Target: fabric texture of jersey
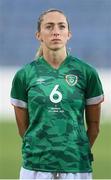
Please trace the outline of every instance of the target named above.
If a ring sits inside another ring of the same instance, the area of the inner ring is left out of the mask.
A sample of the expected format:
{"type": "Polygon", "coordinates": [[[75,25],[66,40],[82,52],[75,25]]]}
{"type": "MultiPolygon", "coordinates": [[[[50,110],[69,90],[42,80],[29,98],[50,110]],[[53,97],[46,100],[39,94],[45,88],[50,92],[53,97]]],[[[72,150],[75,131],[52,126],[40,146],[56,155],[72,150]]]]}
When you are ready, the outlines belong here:
{"type": "Polygon", "coordinates": [[[98,104],[103,101],[103,92],[101,83],[98,75],[95,69],[89,65],[78,59],[71,56],[67,56],[67,57],[57,70],[55,69],[46,62],[43,57],[38,58],[38,60],[32,62],[17,72],[13,80],[11,94],[11,103],[15,106],[26,108],[28,108],[29,116],[29,126],[23,137],[22,156],[23,154],[23,167],[30,170],[50,172],[71,172],[75,173],[79,172],[92,172],[92,167],[91,163],[93,159],[93,157],[90,149],[90,145],[85,128],[84,121],[84,110],[86,105],[98,104]]]}

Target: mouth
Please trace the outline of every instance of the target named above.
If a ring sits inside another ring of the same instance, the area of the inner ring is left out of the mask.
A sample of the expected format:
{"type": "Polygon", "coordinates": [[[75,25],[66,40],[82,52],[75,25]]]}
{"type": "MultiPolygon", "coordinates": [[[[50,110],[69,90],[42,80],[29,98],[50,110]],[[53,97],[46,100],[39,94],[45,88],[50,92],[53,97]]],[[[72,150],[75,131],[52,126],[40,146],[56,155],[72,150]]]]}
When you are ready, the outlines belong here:
{"type": "Polygon", "coordinates": [[[53,39],[50,41],[55,42],[60,42],[62,40],[60,39],[53,39]]]}
{"type": "Polygon", "coordinates": [[[53,39],[51,40],[52,44],[61,44],[61,39],[53,39]]]}

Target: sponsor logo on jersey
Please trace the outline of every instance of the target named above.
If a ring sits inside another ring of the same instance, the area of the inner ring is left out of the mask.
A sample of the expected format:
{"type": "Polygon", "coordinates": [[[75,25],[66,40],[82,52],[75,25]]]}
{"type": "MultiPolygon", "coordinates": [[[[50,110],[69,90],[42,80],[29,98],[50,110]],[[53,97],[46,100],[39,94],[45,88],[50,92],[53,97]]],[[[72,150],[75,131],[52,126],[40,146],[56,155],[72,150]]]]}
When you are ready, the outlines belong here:
{"type": "Polygon", "coordinates": [[[77,83],[78,79],[78,77],[76,75],[70,74],[65,76],[66,82],[67,82],[69,86],[73,86],[77,83]]]}

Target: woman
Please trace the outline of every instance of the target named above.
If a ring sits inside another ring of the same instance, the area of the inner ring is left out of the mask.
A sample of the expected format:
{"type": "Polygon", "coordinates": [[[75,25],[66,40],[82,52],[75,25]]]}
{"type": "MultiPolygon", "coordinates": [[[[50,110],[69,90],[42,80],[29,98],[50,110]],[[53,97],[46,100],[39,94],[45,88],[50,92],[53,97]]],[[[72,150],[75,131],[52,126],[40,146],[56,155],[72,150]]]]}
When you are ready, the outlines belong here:
{"type": "Polygon", "coordinates": [[[84,62],[70,55],[68,55],[66,47],[67,41],[71,38],[71,34],[68,20],[62,11],[54,9],[45,12],[39,17],[38,24],[38,30],[36,33],[36,37],[40,42],[41,48],[37,55],[37,59],[24,67],[16,73],[13,81],[11,93],[11,102],[14,106],[17,123],[20,135],[23,140],[22,153],[23,159],[23,163],[20,174],[20,179],[57,179],[92,179],[92,164],[93,157],[91,152],[91,148],[95,141],[99,131],[100,111],[100,105],[103,100],[103,92],[101,82],[95,69],[84,62]],[[85,118],[87,126],[85,130],[84,119],[84,111],[85,113],[85,118]]]}

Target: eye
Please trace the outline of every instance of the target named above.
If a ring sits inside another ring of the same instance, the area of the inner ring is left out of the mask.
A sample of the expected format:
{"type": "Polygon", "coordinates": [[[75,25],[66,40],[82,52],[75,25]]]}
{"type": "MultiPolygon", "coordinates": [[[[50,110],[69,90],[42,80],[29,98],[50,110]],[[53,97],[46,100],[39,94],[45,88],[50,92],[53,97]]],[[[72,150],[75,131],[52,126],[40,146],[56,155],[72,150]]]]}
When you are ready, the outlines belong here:
{"type": "Polygon", "coordinates": [[[49,30],[53,27],[51,25],[47,25],[46,28],[47,29],[49,30]]]}
{"type": "Polygon", "coordinates": [[[59,28],[61,29],[65,29],[65,25],[60,25],[59,28]]]}

